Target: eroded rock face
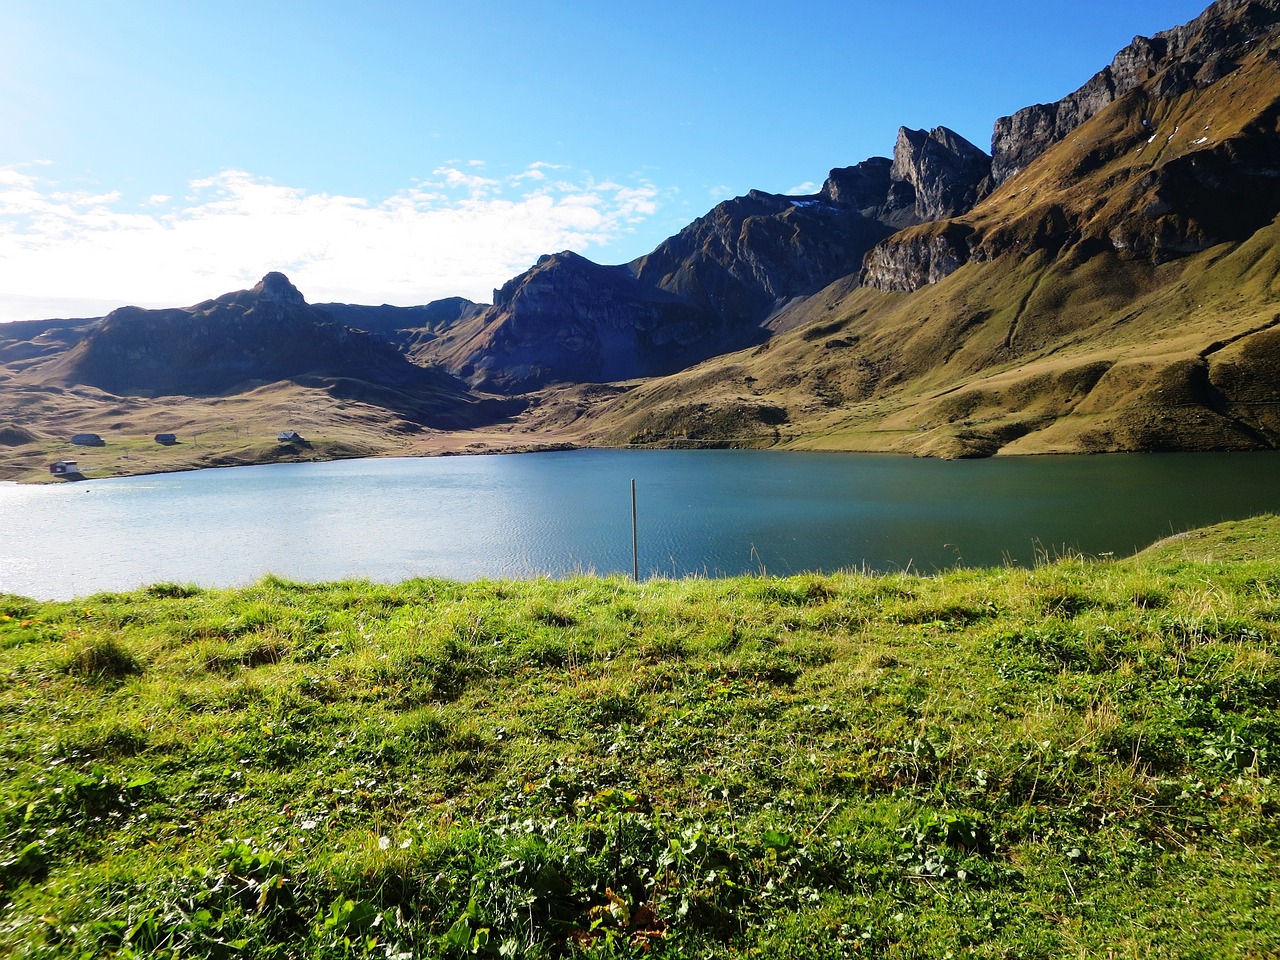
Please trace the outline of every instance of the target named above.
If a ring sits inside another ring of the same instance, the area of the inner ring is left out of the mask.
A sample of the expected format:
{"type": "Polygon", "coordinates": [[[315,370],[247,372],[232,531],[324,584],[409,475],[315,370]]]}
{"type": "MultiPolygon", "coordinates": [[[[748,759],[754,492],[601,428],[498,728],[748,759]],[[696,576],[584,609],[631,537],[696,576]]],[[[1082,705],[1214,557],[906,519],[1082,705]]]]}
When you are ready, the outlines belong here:
{"type": "Polygon", "coordinates": [[[833,169],[818,196],[828,203],[855,208],[867,216],[873,216],[875,211],[884,204],[890,188],[893,161],[885,157],[873,157],[853,166],[833,169]]]}
{"type": "Polygon", "coordinates": [[[727,328],[755,328],[788,299],[815,291],[837,277],[856,271],[866,251],[893,229],[863,214],[856,204],[837,203],[820,194],[813,197],[788,197],[753,191],[746,196],[726,201],[631,265],[637,280],[682,297],[699,309],[716,316],[727,328]]]}
{"type": "Polygon", "coordinates": [[[1205,250],[1222,242],[1244,240],[1271,221],[1280,210],[1280,136],[1257,127],[1227,141],[1202,148],[1161,165],[1146,176],[1142,184],[1151,198],[1142,208],[1110,227],[1106,237],[1116,251],[1160,263],[1205,250]]]}
{"type": "Polygon", "coordinates": [[[1159,97],[1177,96],[1187,90],[1219,80],[1233,71],[1252,38],[1280,21],[1280,0],[1219,0],[1193,21],[1149,38],[1139,37],[1117,54],[1112,63],[1089,80],[1083,87],[1054,103],[1033,105],[996,121],[993,134],[991,185],[996,188],[1036,159],[1042,153],[1119,98],[1164,72],[1153,91],[1159,97]]]}
{"type": "Polygon", "coordinates": [[[928,130],[899,129],[893,159],[872,158],[854,166],[832,170],[819,196],[832,203],[854,207],[864,216],[895,229],[959,215],[970,210],[979,199],[990,172],[991,158],[980,149],[945,126],[928,130]]]}
{"type": "Polygon", "coordinates": [[[951,224],[940,232],[927,235],[917,234],[878,245],[866,257],[863,285],[889,292],[910,292],[939,281],[953,273],[971,259],[970,241],[972,229],[958,224],[951,224]]]}
{"type": "Polygon", "coordinates": [[[991,157],[958,134],[944,127],[938,127],[929,131],[913,130],[903,127],[899,131],[890,173],[891,180],[909,185],[914,195],[914,211],[919,223],[948,218],[968,212],[979,199],[981,187],[991,171],[991,157]]]}
{"type": "Polygon", "coordinates": [[[626,266],[602,266],[568,251],[540,258],[536,265],[494,292],[494,304],[481,317],[478,332],[455,354],[454,367],[474,385],[491,390],[518,392],[565,380],[606,381],[671,372],[717,342],[717,318],[698,310],[679,297],[639,282],[626,266]]]}

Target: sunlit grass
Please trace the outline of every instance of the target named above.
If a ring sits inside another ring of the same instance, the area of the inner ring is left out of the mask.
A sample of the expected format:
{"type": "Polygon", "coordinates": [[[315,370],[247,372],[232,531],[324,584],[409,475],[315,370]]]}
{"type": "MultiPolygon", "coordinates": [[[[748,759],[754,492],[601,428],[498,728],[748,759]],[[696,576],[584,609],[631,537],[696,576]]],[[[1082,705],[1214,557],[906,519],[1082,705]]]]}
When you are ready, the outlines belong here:
{"type": "Polygon", "coordinates": [[[270,577],[239,591],[169,585],[54,604],[0,596],[0,950],[19,956],[813,956],[1273,955],[1279,948],[1275,766],[1280,746],[1280,566],[1275,559],[1215,560],[1212,551],[1280,545],[1280,522],[1270,518],[1219,527],[1122,562],[1066,558],[1030,569],[961,570],[935,577],[843,575],[643,582],[585,576],[565,581],[301,585],[270,577]]]}

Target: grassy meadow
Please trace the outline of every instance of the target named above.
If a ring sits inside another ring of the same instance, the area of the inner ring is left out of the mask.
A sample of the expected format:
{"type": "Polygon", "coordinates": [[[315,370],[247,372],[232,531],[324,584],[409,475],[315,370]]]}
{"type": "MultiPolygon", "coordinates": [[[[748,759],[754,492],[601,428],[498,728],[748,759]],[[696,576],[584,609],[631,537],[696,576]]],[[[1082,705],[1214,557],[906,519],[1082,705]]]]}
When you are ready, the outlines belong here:
{"type": "Polygon", "coordinates": [[[1260,957],[1280,955],[1280,518],[1268,517],[1185,534],[1126,561],[1059,560],[1028,569],[955,570],[938,576],[840,574],[715,580],[342,583],[309,586],[268,578],[241,590],[208,590],[172,584],[54,604],[0,595],[0,954],[29,958],[450,957],[1260,957]]]}

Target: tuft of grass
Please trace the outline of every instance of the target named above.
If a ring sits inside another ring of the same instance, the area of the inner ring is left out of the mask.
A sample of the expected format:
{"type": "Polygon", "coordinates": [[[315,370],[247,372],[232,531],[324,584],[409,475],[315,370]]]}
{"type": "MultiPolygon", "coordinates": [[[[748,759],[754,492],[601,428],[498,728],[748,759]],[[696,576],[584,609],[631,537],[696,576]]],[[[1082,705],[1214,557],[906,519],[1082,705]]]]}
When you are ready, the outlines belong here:
{"type": "Polygon", "coordinates": [[[203,592],[201,587],[191,584],[184,585],[173,583],[160,583],[146,587],[146,593],[150,596],[161,598],[170,598],[183,599],[196,596],[203,592]]]}
{"type": "Polygon", "coordinates": [[[143,672],[143,664],[133,651],[112,637],[104,637],[89,642],[76,648],[67,659],[64,668],[70,675],[92,682],[118,682],[143,672]]]}

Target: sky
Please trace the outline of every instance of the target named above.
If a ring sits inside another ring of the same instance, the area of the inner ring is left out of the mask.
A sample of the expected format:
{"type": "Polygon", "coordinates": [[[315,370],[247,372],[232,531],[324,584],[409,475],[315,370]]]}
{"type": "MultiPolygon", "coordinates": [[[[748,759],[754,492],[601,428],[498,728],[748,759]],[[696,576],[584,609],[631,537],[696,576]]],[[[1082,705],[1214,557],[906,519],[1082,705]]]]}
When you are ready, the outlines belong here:
{"type": "Polygon", "coordinates": [[[1209,0],[767,0],[653,0],[649,2],[450,0],[2,0],[0,27],[0,320],[98,316],[119,305],[182,306],[252,285],[268,270],[285,271],[310,302],[418,304],[453,295],[488,303],[493,290],[548,253],[569,249],[602,263],[630,262],[724,200],[755,189],[796,195],[816,191],[831,168],[891,154],[898,127],[949,127],[988,150],[993,121],[1031,103],[1054,101],[1083,84],[1131,40],[1194,19],[1209,0]]]}

